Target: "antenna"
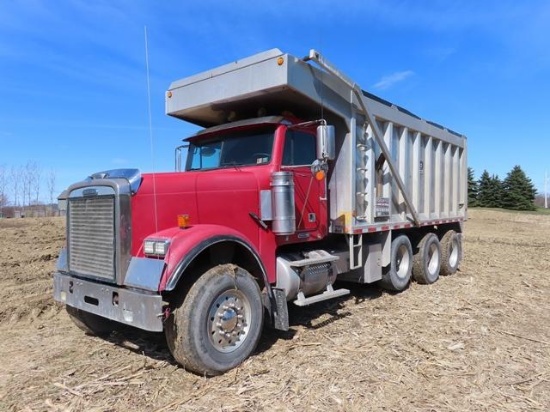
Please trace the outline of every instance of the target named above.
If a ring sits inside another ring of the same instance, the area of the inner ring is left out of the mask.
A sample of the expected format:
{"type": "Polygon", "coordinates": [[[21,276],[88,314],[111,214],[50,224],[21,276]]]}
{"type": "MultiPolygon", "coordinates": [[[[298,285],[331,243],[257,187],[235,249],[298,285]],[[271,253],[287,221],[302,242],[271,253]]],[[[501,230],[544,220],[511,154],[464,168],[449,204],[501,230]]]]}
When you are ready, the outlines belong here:
{"type": "Polygon", "coordinates": [[[145,51],[146,68],[147,86],[148,114],[148,120],[149,134],[151,157],[152,166],[153,192],[154,214],[155,228],[155,232],[158,232],[158,219],[157,206],[156,183],[156,178],[154,156],[154,143],[152,125],[151,95],[150,88],[150,76],[149,65],[148,44],[148,40],[147,27],[144,25],[145,51]]]}
{"type": "Polygon", "coordinates": [[[544,189],[544,208],[547,209],[548,209],[548,183],[549,179],[548,175],[548,171],[545,172],[544,189]]]}

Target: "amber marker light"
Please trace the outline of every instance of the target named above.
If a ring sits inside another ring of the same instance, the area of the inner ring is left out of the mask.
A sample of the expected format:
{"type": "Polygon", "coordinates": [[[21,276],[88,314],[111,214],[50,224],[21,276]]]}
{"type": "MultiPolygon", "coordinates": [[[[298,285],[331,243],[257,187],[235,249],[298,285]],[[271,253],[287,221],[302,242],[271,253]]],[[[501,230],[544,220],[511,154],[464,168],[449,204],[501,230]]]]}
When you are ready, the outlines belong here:
{"type": "Polygon", "coordinates": [[[167,91],[167,93],[166,94],[168,98],[171,98],[172,96],[172,92],[171,91],[167,91]]]}
{"type": "Polygon", "coordinates": [[[277,64],[280,66],[283,65],[284,61],[284,58],[283,57],[279,57],[277,60],[277,64]]]}
{"type": "Polygon", "coordinates": [[[177,217],[178,227],[182,229],[188,228],[189,226],[189,216],[188,214],[184,214],[182,215],[178,215],[177,217]]]}
{"type": "Polygon", "coordinates": [[[315,175],[316,180],[320,181],[324,179],[325,177],[325,172],[322,170],[320,170],[316,172],[315,175]]]}

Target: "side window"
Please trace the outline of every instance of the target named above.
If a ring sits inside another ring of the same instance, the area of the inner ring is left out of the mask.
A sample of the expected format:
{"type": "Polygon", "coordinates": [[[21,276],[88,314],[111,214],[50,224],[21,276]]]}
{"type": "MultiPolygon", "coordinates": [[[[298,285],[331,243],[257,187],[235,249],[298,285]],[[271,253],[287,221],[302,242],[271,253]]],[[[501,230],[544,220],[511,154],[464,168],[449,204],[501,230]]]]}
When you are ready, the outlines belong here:
{"type": "Polygon", "coordinates": [[[216,142],[214,143],[208,144],[201,146],[197,146],[191,145],[189,150],[193,151],[192,152],[192,156],[190,158],[190,167],[188,167],[188,170],[197,170],[205,168],[213,168],[218,166],[220,157],[221,147],[221,142],[216,142]]]}
{"type": "Polygon", "coordinates": [[[316,158],[316,140],[314,135],[298,131],[288,130],[285,139],[285,143],[283,155],[283,165],[310,165],[316,158]]]}

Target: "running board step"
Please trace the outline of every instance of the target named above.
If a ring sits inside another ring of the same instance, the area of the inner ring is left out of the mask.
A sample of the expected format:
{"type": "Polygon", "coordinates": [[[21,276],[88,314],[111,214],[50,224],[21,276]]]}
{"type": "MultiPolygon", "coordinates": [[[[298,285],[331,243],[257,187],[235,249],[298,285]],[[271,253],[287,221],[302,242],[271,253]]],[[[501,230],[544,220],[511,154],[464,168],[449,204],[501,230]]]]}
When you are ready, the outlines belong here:
{"type": "Polygon", "coordinates": [[[293,303],[296,305],[301,307],[316,303],[327,300],[347,295],[351,292],[347,289],[340,289],[334,290],[330,284],[323,293],[316,295],[311,296],[306,298],[302,292],[298,292],[297,299],[293,303]]]}

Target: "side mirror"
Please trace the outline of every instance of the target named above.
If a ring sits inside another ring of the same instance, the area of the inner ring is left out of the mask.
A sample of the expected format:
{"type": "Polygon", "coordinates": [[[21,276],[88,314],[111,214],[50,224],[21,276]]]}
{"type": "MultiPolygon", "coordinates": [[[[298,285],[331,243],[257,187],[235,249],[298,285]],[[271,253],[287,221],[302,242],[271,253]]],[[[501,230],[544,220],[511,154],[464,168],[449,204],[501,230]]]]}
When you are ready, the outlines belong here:
{"type": "Polygon", "coordinates": [[[181,172],[182,168],[182,151],[187,148],[189,147],[189,143],[186,143],[186,144],[179,146],[175,148],[175,171],[177,172],[181,172]]]}
{"type": "Polygon", "coordinates": [[[321,125],[317,127],[317,159],[322,160],[334,160],[335,156],[335,130],[334,126],[330,125],[321,125]]]}

